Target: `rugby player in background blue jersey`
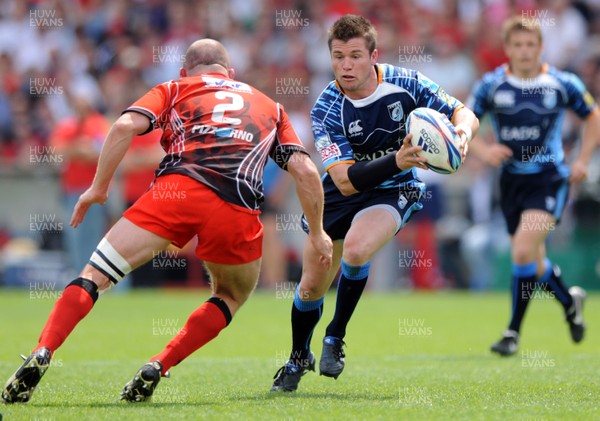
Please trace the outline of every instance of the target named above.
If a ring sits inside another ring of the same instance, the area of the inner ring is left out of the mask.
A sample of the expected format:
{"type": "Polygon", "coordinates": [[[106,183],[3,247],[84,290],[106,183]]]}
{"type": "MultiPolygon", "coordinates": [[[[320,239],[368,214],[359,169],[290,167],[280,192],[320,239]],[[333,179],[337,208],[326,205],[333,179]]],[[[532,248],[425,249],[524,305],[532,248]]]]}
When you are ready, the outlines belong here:
{"type": "Polygon", "coordinates": [[[355,15],[345,15],[335,22],[329,32],[329,46],[335,78],[322,92],[311,112],[312,128],[316,146],[327,172],[323,178],[325,194],[324,227],[334,242],[333,264],[329,271],[318,264],[319,255],[309,241],[305,242],[302,277],[292,304],[292,351],[289,361],[276,373],[272,391],[295,391],[303,374],[315,368],[315,358],[310,349],[312,333],[322,313],[324,295],[329,288],[341,264],[341,274],[338,284],[335,314],[326,331],[320,363],[320,374],[337,378],[344,368],[343,340],[347,325],[367,282],[371,256],[392,239],[407,222],[412,214],[424,206],[419,202],[425,186],[416,176],[416,167],[424,168],[425,159],[414,155],[422,148],[411,146],[405,127],[407,116],[417,107],[429,107],[446,114],[452,121],[461,139],[461,153],[464,160],[467,150],[467,143],[478,128],[478,119],[462,103],[447,94],[436,84],[418,72],[386,64],[377,64],[376,31],[367,19],[355,15]]]}
{"type": "Polygon", "coordinates": [[[473,153],[492,165],[502,168],[500,183],[501,207],[511,239],[512,265],[512,315],[508,328],[501,339],[490,350],[504,356],[515,354],[518,348],[520,327],[529,301],[535,291],[536,285],[554,295],[563,306],[573,342],[579,343],[583,338],[585,330],[582,311],[585,292],[579,287],[567,288],[561,278],[560,269],[546,257],[545,240],[559,221],[567,201],[569,184],[583,181],[587,176],[589,159],[600,138],[600,113],[593,99],[579,78],[573,74],[561,71],[541,62],[542,36],[538,23],[519,16],[508,20],[503,27],[503,40],[509,63],[486,74],[476,85],[467,103],[479,118],[488,112],[498,142],[491,145],[476,142],[472,149],[473,153]],[[581,149],[570,167],[566,164],[562,147],[561,128],[568,107],[584,120],[581,149]]]}

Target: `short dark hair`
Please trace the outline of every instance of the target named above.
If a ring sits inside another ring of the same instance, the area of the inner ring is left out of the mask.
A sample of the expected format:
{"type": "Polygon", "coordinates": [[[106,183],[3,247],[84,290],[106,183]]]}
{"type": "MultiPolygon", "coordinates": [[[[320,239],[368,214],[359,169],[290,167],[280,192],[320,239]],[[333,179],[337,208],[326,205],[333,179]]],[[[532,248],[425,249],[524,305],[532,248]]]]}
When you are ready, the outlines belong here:
{"type": "Polygon", "coordinates": [[[364,38],[366,42],[370,54],[376,49],[377,33],[370,21],[362,16],[348,14],[341,17],[333,24],[328,33],[328,44],[330,52],[331,50],[333,40],[338,40],[346,42],[353,38],[364,38]]]}

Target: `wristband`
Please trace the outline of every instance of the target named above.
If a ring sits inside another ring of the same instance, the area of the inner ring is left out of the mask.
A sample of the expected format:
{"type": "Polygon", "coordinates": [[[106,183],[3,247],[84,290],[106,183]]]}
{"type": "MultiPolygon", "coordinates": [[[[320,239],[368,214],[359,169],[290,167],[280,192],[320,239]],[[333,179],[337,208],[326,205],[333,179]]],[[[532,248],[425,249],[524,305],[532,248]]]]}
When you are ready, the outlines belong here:
{"type": "Polygon", "coordinates": [[[348,179],[356,190],[360,192],[370,190],[399,173],[403,171],[396,165],[396,153],[392,153],[382,157],[368,161],[360,161],[355,163],[348,168],[348,179]]]}
{"type": "Polygon", "coordinates": [[[455,129],[459,127],[462,129],[467,138],[467,143],[469,143],[472,139],[472,131],[471,127],[465,124],[461,123],[457,125],[456,124],[455,129]]]}

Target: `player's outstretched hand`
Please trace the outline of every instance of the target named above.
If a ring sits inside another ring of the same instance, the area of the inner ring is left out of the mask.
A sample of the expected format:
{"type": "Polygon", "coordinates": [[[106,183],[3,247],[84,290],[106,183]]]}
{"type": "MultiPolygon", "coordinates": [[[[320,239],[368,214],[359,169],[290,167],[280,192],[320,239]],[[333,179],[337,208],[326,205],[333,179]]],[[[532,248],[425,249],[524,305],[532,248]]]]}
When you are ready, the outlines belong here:
{"type": "Polygon", "coordinates": [[[427,159],[418,155],[418,152],[422,151],[422,146],[414,146],[411,144],[412,134],[407,134],[403,141],[400,149],[396,153],[396,162],[397,166],[403,170],[409,169],[413,167],[417,167],[423,169],[428,169],[426,165],[427,159]]]}
{"type": "Polygon", "coordinates": [[[105,192],[98,192],[91,187],[83,193],[79,198],[74,208],[72,216],[71,215],[70,225],[75,228],[82,222],[88,210],[91,205],[96,203],[101,205],[105,203],[109,195],[105,192]]]}
{"type": "Polygon", "coordinates": [[[311,231],[309,236],[312,243],[315,249],[320,255],[319,261],[322,266],[328,270],[331,266],[332,262],[333,244],[331,239],[324,230],[319,233],[315,234],[311,231]]]}
{"type": "Polygon", "coordinates": [[[579,160],[575,160],[571,166],[571,173],[569,179],[570,182],[581,182],[587,179],[588,175],[588,166],[583,162],[579,160]]]}

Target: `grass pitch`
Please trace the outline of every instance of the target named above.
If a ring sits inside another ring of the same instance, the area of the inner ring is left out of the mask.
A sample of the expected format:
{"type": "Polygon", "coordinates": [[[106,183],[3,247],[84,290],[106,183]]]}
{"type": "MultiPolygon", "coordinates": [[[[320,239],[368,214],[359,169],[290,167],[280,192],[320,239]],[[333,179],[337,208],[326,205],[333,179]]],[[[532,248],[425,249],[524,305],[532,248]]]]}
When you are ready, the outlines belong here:
{"type": "MultiPolygon", "coordinates": [[[[148,358],[157,353],[182,326],[190,313],[209,296],[205,290],[107,293],[54,356],[51,366],[28,404],[0,406],[5,421],[16,420],[215,419],[308,420],[323,419],[366,420],[545,419],[600,420],[600,334],[599,294],[589,294],[585,310],[588,329],[584,343],[573,345],[559,304],[541,295],[531,304],[525,321],[519,354],[504,359],[489,353],[489,345],[498,339],[508,319],[509,293],[479,294],[455,293],[365,293],[346,336],[346,369],[337,381],[311,372],[304,377],[297,392],[285,394],[268,393],[274,373],[286,361],[291,345],[290,322],[291,291],[257,291],[218,338],[171,370],[172,378],[160,381],[151,403],[129,404],[118,400],[122,387],[148,358]]],[[[0,357],[0,381],[4,382],[20,364],[19,353],[29,354],[56,297],[23,290],[0,290],[0,314],[2,318],[0,357]]],[[[333,312],[335,295],[326,298],[324,316],[315,333],[312,348],[319,359],[323,332],[333,312]]]]}

